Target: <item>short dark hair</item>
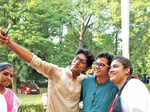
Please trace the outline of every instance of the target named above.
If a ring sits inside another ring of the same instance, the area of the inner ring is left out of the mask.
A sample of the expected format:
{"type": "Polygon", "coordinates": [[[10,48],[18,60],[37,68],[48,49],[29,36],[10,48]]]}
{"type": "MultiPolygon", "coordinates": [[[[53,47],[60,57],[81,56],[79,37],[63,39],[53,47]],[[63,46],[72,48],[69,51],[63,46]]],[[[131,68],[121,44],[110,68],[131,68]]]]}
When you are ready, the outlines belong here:
{"type": "Polygon", "coordinates": [[[5,62],[1,62],[3,63],[0,63],[0,71],[2,71],[6,69],[6,68],[13,67],[10,63],[5,62]]]}
{"type": "Polygon", "coordinates": [[[96,59],[101,58],[105,58],[109,61],[108,62],[109,67],[111,63],[114,55],[111,53],[107,51],[103,51],[103,52],[98,53],[96,57],[96,59]]]}
{"type": "Polygon", "coordinates": [[[116,60],[118,61],[123,65],[124,69],[129,68],[130,68],[130,74],[132,74],[133,70],[132,65],[130,60],[122,56],[114,56],[113,61],[116,60]]]}
{"type": "Polygon", "coordinates": [[[92,51],[91,53],[88,49],[84,48],[78,48],[75,54],[75,56],[76,56],[81,53],[85,55],[87,59],[87,67],[91,67],[91,64],[92,66],[94,59],[94,55],[93,57],[92,51]]]}

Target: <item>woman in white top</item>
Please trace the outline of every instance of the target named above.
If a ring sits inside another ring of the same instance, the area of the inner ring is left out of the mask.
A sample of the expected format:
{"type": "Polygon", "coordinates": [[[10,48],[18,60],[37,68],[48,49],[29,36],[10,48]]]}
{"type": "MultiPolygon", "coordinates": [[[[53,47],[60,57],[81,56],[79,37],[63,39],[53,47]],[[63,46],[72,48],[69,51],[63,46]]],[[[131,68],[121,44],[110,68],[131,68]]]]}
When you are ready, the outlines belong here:
{"type": "MultiPolygon", "coordinates": [[[[122,112],[150,112],[150,94],[147,88],[146,87],[140,80],[136,79],[133,78],[129,79],[130,76],[131,78],[132,70],[133,72],[131,63],[127,58],[120,56],[115,56],[111,64],[111,67],[109,72],[110,80],[115,83],[116,83],[119,89],[119,90],[123,90],[122,91],[119,97],[117,96],[116,95],[116,99],[120,97],[120,103],[122,110],[122,112]],[[124,89],[121,89],[122,87],[124,89]]],[[[112,108],[116,106],[113,106],[117,104],[118,103],[114,102],[118,100],[114,100],[110,108],[109,112],[115,112],[113,111],[114,109],[112,108]]]]}

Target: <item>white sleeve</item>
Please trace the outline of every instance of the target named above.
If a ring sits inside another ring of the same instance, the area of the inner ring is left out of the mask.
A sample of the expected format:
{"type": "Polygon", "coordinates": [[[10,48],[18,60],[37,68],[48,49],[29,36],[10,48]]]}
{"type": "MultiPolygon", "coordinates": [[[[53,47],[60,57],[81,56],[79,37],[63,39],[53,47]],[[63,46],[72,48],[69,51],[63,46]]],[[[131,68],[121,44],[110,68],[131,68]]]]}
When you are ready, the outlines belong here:
{"type": "Polygon", "coordinates": [[[123,97],[122,100],[123,110],[126,110],[123,112],[150,112],[150,94],[148,90],[144,84],[139,80],[135,79],[131,79],[127,84],[122,92],[121,97],[123,97]]]}
{"type": "Polygon", "coordinates": [[[7,112],[7,106],[6,101],[3,95],[0,94],[0,112],[7,112]]]}

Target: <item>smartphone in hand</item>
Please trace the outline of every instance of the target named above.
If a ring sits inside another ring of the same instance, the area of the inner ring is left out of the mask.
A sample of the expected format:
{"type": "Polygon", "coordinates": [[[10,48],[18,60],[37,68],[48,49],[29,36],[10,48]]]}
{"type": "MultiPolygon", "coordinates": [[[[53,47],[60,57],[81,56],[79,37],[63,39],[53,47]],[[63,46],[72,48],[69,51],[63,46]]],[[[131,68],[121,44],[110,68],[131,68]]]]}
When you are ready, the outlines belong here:
{"type": "MultiPolygon", "coordinates": [[[[11,24],[8,24],[8,26],[6,30],[6,33],[1,35],[6,36],[7,36],[9,31],[11,27],[11,24]]],[[[0,40],[7,40],[4,38],[0,38],[0,40]]]]}
{"type": "Polygon", "coordinates": [[[7,36],[9,31],[11,27],[11,23],[10,25],[9,23],[5,34],[3,35],[6,36],[7,36]]]}

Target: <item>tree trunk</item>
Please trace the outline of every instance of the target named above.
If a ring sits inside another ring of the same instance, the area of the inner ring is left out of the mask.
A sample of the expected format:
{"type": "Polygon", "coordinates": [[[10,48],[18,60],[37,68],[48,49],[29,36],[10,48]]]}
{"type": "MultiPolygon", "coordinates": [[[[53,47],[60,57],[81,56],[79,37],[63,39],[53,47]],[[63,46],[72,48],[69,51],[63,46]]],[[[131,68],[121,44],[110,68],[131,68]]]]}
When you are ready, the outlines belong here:
{"type": "Polygon", "coordinates": [[[85,21],[81,18],[82,19],[81,22],[80,37],[79,38],[79,47],[83,48],[84,46],[84,40],[83,42],[84,38],[84,33],[83,35],[84,29],[84,23],[85,21]]]}
{"type": "Polygon", "coordinates": [[[12,89],[16,94],[17,92],[17,79],[16,75],[13,75],[12,88],[12,89]]]}
{"type": "Polygon", "coordinates": [[[79,42],[79,47],[83,47],[82,48],[85,46],[84,39],[85,32],[87,31],[89,22],[91,18],[92,14],[90,14],[90,16],[86,19],[85,20],[83,16],[82,18],[82,14],[80,18],[81,25],[79,35],[80,33],[79,42]]]}
{"type": "MultiPolygon", "coordinates": [[[[19,70],[15,69],[17,70],[13,70],[18,72],[14,72],[16,73],[13,75],[12,85],[12,89],[16,94],[17,92],[17,83],[18,75],[23,67],[24,66],[20,64],[19,68],[17,69],[19,70]]],[[[15,67],[15,61],[14,63],[14,69],[15,67]]]]}

